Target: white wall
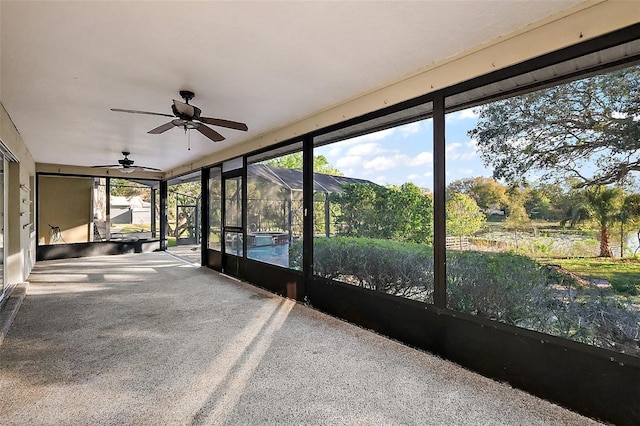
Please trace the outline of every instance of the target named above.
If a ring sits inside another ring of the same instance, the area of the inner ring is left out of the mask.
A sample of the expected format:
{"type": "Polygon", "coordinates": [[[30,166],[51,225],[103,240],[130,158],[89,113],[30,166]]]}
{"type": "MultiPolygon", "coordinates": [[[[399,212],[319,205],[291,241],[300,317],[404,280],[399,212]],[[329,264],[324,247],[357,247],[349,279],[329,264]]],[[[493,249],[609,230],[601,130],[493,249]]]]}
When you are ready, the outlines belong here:
{"type": "Polygon", "coordinates": [[[6,265],[7,271],[7,284],[13,284],[26,281],[35,261],[35,202],[34,198],[35,190],[35,162],[14,125],[4,106],[0,103],[0,139],[19,162],[11,162],[5,173],[7,184],[8,203],[5,207],[5,213],[8,219],[8,227],[5,231],[5,249],[7,253],[6,265]]]}
{"type": "Polygon", "coordinates": [[[523,62],[541,55],[580,43],[637,23],[640,19],[640,1],[593,0],[565,12],[531,24],[520,30],[437,63],[429,64],[415,73],[384,87],[378,88],[279,129],[261,135],[240,145],[234,145],[165,174],[165,178],[176,176],[282,142],[331,125],[463,82],[476,77],[523,62]]]}

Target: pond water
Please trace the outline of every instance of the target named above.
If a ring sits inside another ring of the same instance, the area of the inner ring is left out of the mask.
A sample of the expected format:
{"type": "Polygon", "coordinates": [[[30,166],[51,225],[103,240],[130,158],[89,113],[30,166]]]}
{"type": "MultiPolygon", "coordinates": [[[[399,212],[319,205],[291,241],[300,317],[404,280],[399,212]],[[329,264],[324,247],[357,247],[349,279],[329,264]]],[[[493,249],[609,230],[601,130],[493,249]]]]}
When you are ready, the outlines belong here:
{"type": "MultiPolygon", "coordinates": [[[[640,243],[637,231],[636,232],[632,232],[627,235],[625,243],[625,256],[632,256],[636,251],[640,254],[640,243]]],[[[620,250],[620,247],[613,247],[614,253],[619,254],[620,250]]]]}

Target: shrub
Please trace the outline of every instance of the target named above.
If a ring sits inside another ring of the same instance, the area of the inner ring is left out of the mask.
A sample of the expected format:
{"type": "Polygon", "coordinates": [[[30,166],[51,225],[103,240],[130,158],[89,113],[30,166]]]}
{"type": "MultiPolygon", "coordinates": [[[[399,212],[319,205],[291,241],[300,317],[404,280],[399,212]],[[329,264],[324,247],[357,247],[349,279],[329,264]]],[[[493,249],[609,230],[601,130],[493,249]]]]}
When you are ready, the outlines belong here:
{"type": "Polygon", "coordinates": [[[540,308],[549,301],[548,285],[553,279],[555,274],[528,257],[510,253],[493,253],[470,251],[449,251],[447,255],[447,295],[449,308],[516,325],[539,328],[545,320],[540,308]]]}
{"type": "MultiPolygon", "coordinates": [[[[574,278],[543,266],[531,258],[513,253],[494,253],[470,251],[447,251],[447,285],[448,308],[597,346],[639,355],[638,336],[640,332],[638,309],[615,301],[591,288],[577,286],[574,278]]],[[[433,250],[431,246],[386,240],[363,238],[336,237],[314,239],[314,275],[340,281],[372,290],[431,303],[433,298],[433,250]]],[[[302,241],[290,245],[290,265],[297,269],[302,269],[302,241]]]]}
{"type": "MultiPolygon", "coordinates": [[[[334,237],[336,238],[314,238],[314,275],[336,280],[374,290],[427,302],[431,301],[433,289],[433,251],[431,246],[387,240],[363,238],[334,237]]],[[[290,265],[301,270],[302,250],[300,241],[292,245],[290,252],[290,265]]]]}

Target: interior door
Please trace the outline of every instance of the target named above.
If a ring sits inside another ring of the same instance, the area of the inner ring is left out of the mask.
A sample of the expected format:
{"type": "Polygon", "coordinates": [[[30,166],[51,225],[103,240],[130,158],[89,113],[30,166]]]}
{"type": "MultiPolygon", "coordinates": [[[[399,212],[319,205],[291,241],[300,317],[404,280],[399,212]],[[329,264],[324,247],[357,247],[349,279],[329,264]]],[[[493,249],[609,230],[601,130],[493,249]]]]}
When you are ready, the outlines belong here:
{"type": "Polygon", "coordinates": [[[240,262],[244,252],[244,238],[243,181],[242,170],[236,170],[232,172],[223,174],[222,183],[224,204],[223,213],[223,271],[232,275],[239,275],[240,262]]]}

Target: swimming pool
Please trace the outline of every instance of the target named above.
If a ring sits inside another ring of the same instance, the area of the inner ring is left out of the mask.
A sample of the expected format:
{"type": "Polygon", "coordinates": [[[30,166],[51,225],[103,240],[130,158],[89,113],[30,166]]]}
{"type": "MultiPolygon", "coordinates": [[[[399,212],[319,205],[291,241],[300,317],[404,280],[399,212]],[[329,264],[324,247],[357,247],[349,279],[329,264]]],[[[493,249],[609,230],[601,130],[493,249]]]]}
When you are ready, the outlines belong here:
{"type": "Polygon", "coordinates": [[[273,245],[261,245],[259,246],[247,247],[247,257],[251,259],[289,268],[289,243],[273,245]]]}

